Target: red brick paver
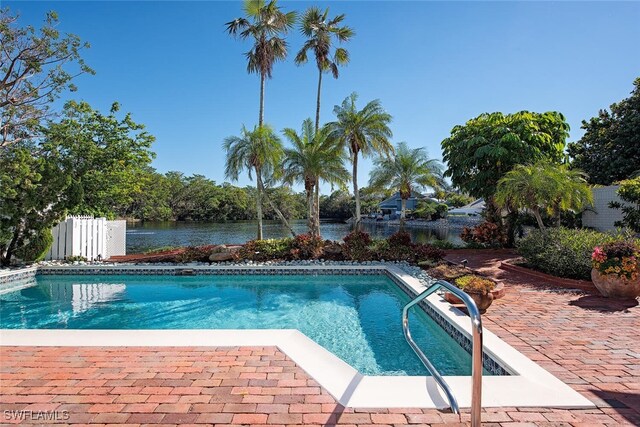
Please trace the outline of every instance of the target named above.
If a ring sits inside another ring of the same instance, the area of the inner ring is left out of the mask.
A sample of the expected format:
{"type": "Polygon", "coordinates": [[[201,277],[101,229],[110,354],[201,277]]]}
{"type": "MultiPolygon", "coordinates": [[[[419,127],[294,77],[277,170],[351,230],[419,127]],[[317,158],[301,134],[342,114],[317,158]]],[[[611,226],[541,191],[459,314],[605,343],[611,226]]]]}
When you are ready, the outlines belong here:
{"type": "MultiPolygon", "coordinates": [[[[248,347],[237,348],[193,347],[188,348],[52,347],[0,347],[0,423],[71,425],[215,425],[219,426],[246,425],[282,426],[299,425],[450,425],[461,425],[457,416],[447,412],[412,408],[363,410],[342,407],[312,379],[276,348],[248,347]],[[58,421],[35,421],[28,418],[45,412],[58,416],[58,421]]],[[[477,254],[453,253],[448,256],[451,260],[469,259],[469,265],[503,281],[507,289],[506,296],[495,302],[484,317],[485,326],[593,401],[599,408],[587,410],[569,410],[546,408],[484,408],[483,419],[486,426],[567,426],[640,425],[640,343],[637,338],[640,327],[640,308],[632,303],[622,303],[579,292],[557,291],[531,279],[498,270],[497,264],[509,254],[484,251],[477,254]]],[[[465,411],[461,422],[468,422],[469,416],[465,411]]]]}

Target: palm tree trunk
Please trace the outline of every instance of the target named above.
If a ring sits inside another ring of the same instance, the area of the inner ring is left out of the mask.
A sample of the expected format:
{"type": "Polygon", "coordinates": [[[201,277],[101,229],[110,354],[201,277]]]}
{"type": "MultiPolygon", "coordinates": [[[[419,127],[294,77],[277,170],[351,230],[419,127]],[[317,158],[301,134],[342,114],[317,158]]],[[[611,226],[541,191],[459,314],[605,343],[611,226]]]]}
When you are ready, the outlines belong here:
{"type": "Polygon", "coordinates": [[[307,223],[309,234],[313,234],[313,224],[315,215],[314,208],[314,194],[311,188],[306,188],[305,190],[306,194],[308,215],[307,213],[307,223]]]}
{"type": "Polygon", "coordinates": [[[317,133],[319,129],[320,114],[321,94],[322,77],[322,73],[323,74],[321,69],[319,69],[319,75],[317,91],[316,115],[315,122],[315,129],[317,133]]]}
{"type": "Polygon", "coordinates": [[[400,222],[400,226],[403,228],[405,224],[406,214],[406,199],[402,198],[401,199],[401,209],[400,222]]]}
{"type": "Polygon", "coordinates": [[[544,230],[545,228],[540,212],[538,208],[532,208],[532,213],[536,219],[538,226],[540,230],[544,230]]]}
{"type": "Polygon", "coordinates": [[[316,182],[314,190],[315,191],[314,200],[315,207],[314,208],[315,212],[313,213],[315,214],[314,219],[314,235],[318,237],[322,236],[321,235],[320,230],[320,226],[319,203],[319,180],[316,180],[316,182]]]}
{"type": "Polygon", "coordinates": [[[360,223],[361,219],[359,190],[358,187],[357,177],[358,163],[358,155],[357,151],[353,151],[353,167],[352,176],[354,193],[355,201],[355,224],[356,230],[360,223]]]}
{"type": "Polygon", "coordinates": [[[263,223],[262,200],[262,193],[263,189],[261,183],[262,183],[260,171],[256,167],[257,184],[258,182],[257,189],[257,193],[256,206],[258,225],[257,236],[257,240],[263,240],[263,223]]]}
{"type": "Polygon", "coordinates": [[[260,176],[257,180],[259,186],[262,190],[262,194],[269,205],[274,211],[282,223],[289,231],[294,238],[297,235],[287,220],[277,206],[273,202],[264,188],[264,185],[260,176]]]}
{"type": "Polygon", "coordinates": [[[264,73],[261,73],[260,76],[261,80],[260,81],[260,96],[259,117],[259,124],[258,122],[260,129],[263,125],[264,119],[264,103],[265,81],[265,77],[264,73]]]}

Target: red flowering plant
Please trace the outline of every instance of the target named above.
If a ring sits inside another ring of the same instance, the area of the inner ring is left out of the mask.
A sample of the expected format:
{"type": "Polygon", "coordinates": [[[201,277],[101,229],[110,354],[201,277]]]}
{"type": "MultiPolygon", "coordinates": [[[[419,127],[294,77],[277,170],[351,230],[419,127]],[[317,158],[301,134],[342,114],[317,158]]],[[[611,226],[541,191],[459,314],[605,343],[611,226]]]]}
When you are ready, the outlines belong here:
{"type": "Polygon", "coordinates": [[[631,242],[618,241],[595,247],[592,254],[592,266],[602,274],[611,274],[631,280],[637,280],[640,270],[639,259],[640,261],[640,248],[635,244],[631,242]]]}

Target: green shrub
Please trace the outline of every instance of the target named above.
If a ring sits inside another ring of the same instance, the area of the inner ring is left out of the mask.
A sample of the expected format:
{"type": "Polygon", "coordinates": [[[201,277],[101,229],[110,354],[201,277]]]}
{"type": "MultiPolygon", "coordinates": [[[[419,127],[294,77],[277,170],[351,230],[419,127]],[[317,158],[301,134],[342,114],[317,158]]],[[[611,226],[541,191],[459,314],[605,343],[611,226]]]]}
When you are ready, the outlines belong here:
{"type": "Polygon", "coordinates": [[[413,211],[413,215],[419,218],[430,220],[435,220],[446,217],[448,210],[449,206],[445,204],[436,202],[431,200],[422,200],[418,202],[416,209],[413,211]]]}
{"type": "Polygon", "coordinates": [[[580,229],[553,228],[544,230],[533,230],[525,237],[519,240],[517,247],[519,252],[531,267],[546,273],[561,277],[589,280],[592,266],[591,256],[595,247],[611,241],[622,239],[612,235],[591,230],[580,229]]]}
{"type": "Polygon", "coordinates": [[[36,235],[29,240],[27,244],[18,249],[14,255],[26,262],[33,262],[42,261],[53,242],[53,237],[52,232],[48,229],[42,230],[36,235]]]}
{"type": "Polygon", "coordinates": [[[291,238],[285,238],[281,239],[253,240],[246,243],[242,248],[239,253],[240,258],[243,259],[257,261],[261,261],[277,259],[287,259],[291,257],[291,252],[294,247],[294,240],[291,238]]]}
{"type": "Polygon", "coordinates": [[[485,295],[492,291],[495,287],[495,283],[488,279],[475,275],[466,275],[455,279],[455,285],[464,291],[468,293],[479,293],[485,295]]]}

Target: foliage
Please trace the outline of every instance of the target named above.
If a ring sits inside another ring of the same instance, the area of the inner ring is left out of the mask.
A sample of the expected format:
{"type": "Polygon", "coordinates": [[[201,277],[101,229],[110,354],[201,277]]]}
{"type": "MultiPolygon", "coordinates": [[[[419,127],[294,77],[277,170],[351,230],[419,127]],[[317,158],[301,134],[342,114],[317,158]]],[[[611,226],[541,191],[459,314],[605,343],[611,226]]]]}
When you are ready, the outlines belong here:
{"type": "Polygon", "coordinates": [[[559,219],[560,211],[569,211],[578,212],[594,202],[591,189],[586,182],[584,175],[581,171],[574,169],[570,170],[567,166],[549,163],[545,161],[540,161],[532,165],[517,165],[510,171],[505,174],[498,183],[495,199],[498,204],[505,207],[509,206],[515,209],[529,209],[536,219],[540,229],[545,228],[542,218],[541,213],[545,211],[549,214],[555,213],[559,219]]]}
{"type": "Polygon", "coordinates": [[[609,207],[612,208],[621,210],[623,214],[623,221],[616,223],[616,226],[627,227],[636,232],[640,232],[640,177],[635,177],[637,178],[621,181],[617,193],[623,201],[630,203],[628,204],[622,204],[618,202],[610,202],[609,207]]]}
{"type": "Polygon", "coordinates": [[[285,238],[281,239],[276,239],[254,240],[248,242],[240,249],[239,254],[240,258],[249,260],[260,261],[279,259],[284,259],[288,258],[293,248],[293,238],[285,238]]]}
{"type": "Polygon", "coordinates": [[[436,202],[432,200],[419,200],[417,204],[417,208],[413,211],[413,215],[419,218],[422,218],[430,220],[435,220],[445,218],[447,214],[448,208],[446,204],[436,202]]]}
{"type": "Polygon", "coordinates": [[[398,143],[393,156],[380,156],[374,160],[374,166],[370,174],[369,185],[373,188],[392,188],[398,190],[402,201],[401,221],[404,221],[406,214],[406,200],[410,198],[415,189],[420,190],[428,187],[437,189],[443,181],[442,176],[442,167],[437,160],[429,158],[424,148],[410,149],[406,143],[398,143]]]}
{"type": "Polygon", "coordinates": [[[42,260],[45,256],[53,242],[53,236],[50,230],[42,229],[23,246],[16,251],[16,256],[26,262],[36,262],[42,260]]]}
{"type": "Polygon", "coordinates": [[[293,240],[292,248],[290,252],[294,259],[316,259],[322,257],[325,242],[318,236],[309,234],[301,234],[296,236],[293,240]]]}
{"type": "Polygon", "coordinates": [[[441,279],[447,281],[452,282],[459,277],[469,274],[470,270],[459,265],[455,265],[446,263],[442,263],[438,265],[427,270],[427,274],[432,277],[437,279],[441,279]]]}
{"type": "Polygon", "coordinates": [[[0,157],[0,216],[0,263],[7,265],[15,251],[26,244],[43,230],[49,230],[68,213],[96,214],[114,216],[118,204],[127,203],[132,199],[131,193],[139,190],[139,184],[134,180],[139,171],[149,163],[151,155],[149,149],[153,137],[140,131],[141,126],[132,121],[128,114],[122,121],[115,118],[115,109],[106,117],[84,104],[71,102],[66,104],[63,119],[57,123],[51,123],[43,132],[44,138],[41,143],[19,142],[3,148],[0,157]]]}
{"type": "Polygon", "coordinates": [[[474,198],[470,196],[464,194],[452,193],[448,193],[445,198],[445,202],[447,205],[455,208],[464,206],[473,202],[474,198]]]}
{"type": "Polygon", "coordinates": [[[640,170],[640,77],[634,80],[634,88],[630,97],[610,106],[610,111],[600,110],[598,116],[582,122],[582,129],[586,130],[580,141],[568,144],[568,152],[572,160],[572,167],[580,168],[589,174],[589,182],[593,184],[607,185],[630,178],[640,170]]]}
{"type": "Polygon", "coordinates": [[[260,92],[259,127],[263,127],[264,117],[264,91],[265,79],[271,78],[274,64],[285,59],[287,54],[287,44],[283,37],[294,25],[296,18],[296,12],[283,12],[277,4],[277,0],[270,0],[266,2],[262,0],[244,0],[244,7],[245,16],[226,23],[227,32],[231,35],[244,40],[252,38],[253,46],[245,55],[247,59],[247,72],[260,74],[261,85],[260,92]]]}
{"type": "Polygon", "coordinates": [[[488,279],[475,275],[466,275],[455,279],[455,285],[467,293],[477,293],[485,295],[492,291],[495,287],[495,283],[488,279]]]}
{"type": "Polygon", "coordinates": [[[315,58],[319,76],[317,95],[315,129],[319,129],[320,103],[322,79],[323,73],[330,71],[335,79],[340,75],[338,67],[346,65],[349,61],[349,53],[345,48],[339,47],[332,51],[332,42],[333,38],[342,43],[349,41],[354,35],[354,31],[347,26],[340,26],[346,15],[342,14],[330,19],[328,17],[328,7],[323,13],[316,6],[310,6],[301,18],[300,31],[307,39],[295,58],[295,63],[299,65],[307,63],[308,51],[312,51],[315,58]]]}
{"type": "Polygon", "coordinates": [[[288,128],[282,131],[293,146],[284,150],[283,172],[281,178],[287,184],[300,183],[304,185],[308,209],[308,223],[309,233],[316,236],[320,236],[320,218],[318,202],[319,197],[319,184],[321,180],[333,185],[343,186],[350,176],[343,165],[346,158],[344,150],[330,138],[326,127],[315,130],[311,119],[306,119],[303,123],[300,136],[295,130],[288,128]]]}
{"type": "Polygon", "coordinates": [[[356,230],[344,237],[343,253],[345,258],[357,261],[367,261],[372,259],[374,254],[372,252],[370,248],[372,240],[368,233],[356,230]]]}
{"type": "Polygon", "coordinates": [[[209,245],[205,246],[190,246],[186,248],[182,251],[176,254],[173,261],[178,263],[201,262],[209,262],[209,257],[214,251],[215,245],[209,245]]]}
{"type": "Polygon", "coordinates": [[[519,252],[524,258],[527,264],[536,269],[556,276],[589,280],[592,266],[591,255],[595,247],[610,242],[623,239],[621,237],[585,229],[579,230],[560,228],[553,228],[544,230],[534,230],[518,242],[517,247],[519,252]]]}
{"type": "Polygon", "coordinates": [[[633,242],[623,241],[605,243],[602,247],[595,247],[592,256],[593,267],[603,274],[613,274],[633,281],[637,280],[640,267],[639,263],[640,257],[640,247],[633,242]]]}
{"type": "Polygon", "coordinates": [[[83,43],[78,36],[71,34],[61,34],[58,29],[58,15],[52,11],[47,13],[42,27],[38,30],[31,26],[17,27],[18,16],[10,13],[9,8],[0,8],[0,93],[0,148],[40,136],[40,125],[43,120],[52,117],[51,106],[64,90],[76,91],[76,86],[71,82],[77,76],[85,73],[94,74],[93,70],[87,66],[81,56],[81,51],[89,47],[88,43],[83,43]]]}
{"type": "Polygon", "coordinates": [[[78,255],[74,256],[70,256],[65,259],[66,261],[71,263],[76,262],[86,262],[88,261],[86,257],[78,255]]]}
{"type": "Polygon", "coordinates": [[[491,222],[485,221],[472,228],[464,227],[460,236],[463,241],[467,243],[476,244],[482,247],[490,247],[495,248],[504,246],[507,240],[505,235],[499,226],[491,222]]]}
{"type": "Polygon", "coordinates": [[[348,192],[341,190],[336,190],[327,196],[325,195],[320,196],[320,205],[319,212],[321,218],[347,219],[353,216],[355,203],[352,197],[348,192]]]}
{"type": "Polygon", "coordinates": [[[348,150],[352,164],[352,179],[355,201],[355,219],[358,224],[361,218],[361,205],[360,194],[357,180],[358,160],[360,153],[366,158],[376,154],[390,155],[393,151],[393,147],[390,141],[393,133],[389,127],[392,117],[383,108],[379,100],[374,100],[368,103],[359,111],[356,106],[358,96],[354,92],[344,100],[340,106],[334,106],[334,112],[337,120],[328,124],[331,138],[339,142],[342,147],[348,150]]]}
{"type": "Polygon", "coordinates": [[[440,249],[428,244],[413,243],[409,234],[404,231],[400,231],[390,236],[384,241],[373,241],[369,248],[371,252],[375,254],[375,258],[393,261],[405,261],[414,263],[426,260],[439,261],[444,257],[444,252],[440,249]]]}
{"type": "Polygon", "coordinates": [[[467,192],[472,196],[488,199],[494,195],[498,181],[502,177],[516,165],[532,163],[541,160],[546,160],[558,162],[562,160],[565,141],[568,136],[569,127],[563,115],[557,112],[539,113],[523,111],[514,114],[486,113],[468,121],[465,125],[458,125],[453,128],[449,137],[442,141],[443,157],[448,167],[444,175],[451,178],[453,185],[467,192]]]}

